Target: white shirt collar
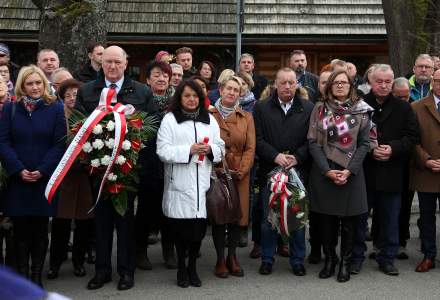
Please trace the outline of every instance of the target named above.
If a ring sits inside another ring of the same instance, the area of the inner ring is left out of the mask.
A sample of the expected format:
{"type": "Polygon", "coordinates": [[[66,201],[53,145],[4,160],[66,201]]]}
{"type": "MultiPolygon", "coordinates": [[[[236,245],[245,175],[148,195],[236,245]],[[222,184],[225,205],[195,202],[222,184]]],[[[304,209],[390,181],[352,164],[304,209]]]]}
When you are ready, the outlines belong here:
{"type": "MultiPolygon", "coordinates": [[[[116,92],[119,93],[119,92],[122,87],[122,85],[124,81],[124,75],[121,79],[116,82],[113,83],[115,83],[117,87],[116,88],[116,92]]],[[[105,79],[106,87],[110,87],[111,82],[106,78],[105,79]]]]}
{"type": "Polygon", "coordinates": [[[291,107],[293,103],[293,99],[292,99],[288,102],[286,102],[282,101],[278,96],[278,99],[280,103],[281,108],[284,110],[285,114],[287,114],[287,113],[291,107]]]}
{"type": "Polygon", "coordinates": [[[438,107],[438,106],[440,102],[440,98],[439,98],[434,94],[433,94],[436,107],[438,107]]]}

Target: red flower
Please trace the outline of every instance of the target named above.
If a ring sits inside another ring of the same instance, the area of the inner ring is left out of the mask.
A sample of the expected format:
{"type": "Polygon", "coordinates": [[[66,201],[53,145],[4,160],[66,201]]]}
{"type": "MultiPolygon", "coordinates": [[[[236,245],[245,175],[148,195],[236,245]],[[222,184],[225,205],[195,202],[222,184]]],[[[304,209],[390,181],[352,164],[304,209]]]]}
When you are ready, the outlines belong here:
{"type": "Polygon", "coordinates": [[[132,150],[138,152],[140,150],[141,146],[141,141],[139,139],[135,139],[131,141],[131,146],[132,150]]]}
{"type": "Polygon", "coordinates": [[[81,151],[78,156],[83,159],[86,159],[88,156],[88,154],[83,151],[81,151]]]}
{"type": "Polygon", "coordinates": [[[110,185],[108,189],[108,192],[112,194],[116,194],[120,192],[124,187],[124,185],[119,183],[115,183],[115,184],[110,185]]]}
{"type": "Polygon", "coordinates": [[[296,213],[295,214],[301,211],[301,206],[298,204],[294,204],[291,208],[292,213],[296,213]]]}
{"type": "Polygon", "coordinates": [[[127,160],[121,167],[121,171],[123,174],[127,174],[132,170],[133,166],[133,162],[131,160],[127,160]]]}
{"type": "Polygon", "coordinates": [[[137,119],[132,119],[128,121],[128,124],[133,127],[139,130],[142,128],[142,124],[143,122],[141,118],[135,118],[137,119]]]}

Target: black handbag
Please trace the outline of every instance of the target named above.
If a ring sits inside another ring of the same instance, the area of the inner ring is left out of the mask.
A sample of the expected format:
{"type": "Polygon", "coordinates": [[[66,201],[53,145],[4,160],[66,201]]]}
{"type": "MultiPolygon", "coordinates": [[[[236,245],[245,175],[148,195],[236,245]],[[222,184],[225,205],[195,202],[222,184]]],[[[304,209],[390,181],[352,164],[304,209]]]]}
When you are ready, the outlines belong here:
{"type": "Polygon", "coordinates": [[[216,172],[214,166],[212,169],[210,181],[210,187],[206,194],[206,205],[208,218],[211,223],[219,225],[231,223],[238,223],[242,216],[240,204],[240,199],[237,187],[231,175],[228,167],[223,155],[222,156],[222,163],[223,167],[220,172],[216,172]]]}

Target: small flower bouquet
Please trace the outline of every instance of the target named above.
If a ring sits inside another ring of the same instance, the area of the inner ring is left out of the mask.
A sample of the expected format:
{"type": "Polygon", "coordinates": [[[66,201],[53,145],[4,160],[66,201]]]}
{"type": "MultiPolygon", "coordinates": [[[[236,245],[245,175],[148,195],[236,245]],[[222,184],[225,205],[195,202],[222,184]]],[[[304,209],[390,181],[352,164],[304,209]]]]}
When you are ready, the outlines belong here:
{"type": "Polygon", "coordinates": [[[289,238],[290,234],[306,225],[308,218],[308,210],[306,190],[294,168],[287,170],[281,167],[277,167],[268,174],[268,186],[270,191],[268,220],[272,225],[284,239],[289,238]]]}
{"type": "Polygon", "coordinates": [[[153,137],[157,129],[157,122],[155,116],[151,116],[144,112],[136,111],[133,106],[118,104],[111,106],[112,101],[116,96],[115,92],[104,88],[99,106],[87,117],[78,111],[73,111],[69,121],[69,132],[68,136],[69,146],[56,169],[52,175],[46,188],[46,196],[50,204],[53,196],[61,181],[72,165],[74,161],[78,161],[86,167],[90,173],[101,179],[96,204],[103,194],[106,201],[112,201],[115,209],[120,215],[124,215],[126,211],[129,192],[135,192],[138,184],[138,176],[136,171],[139,152],[146,142],[153,137]]]}

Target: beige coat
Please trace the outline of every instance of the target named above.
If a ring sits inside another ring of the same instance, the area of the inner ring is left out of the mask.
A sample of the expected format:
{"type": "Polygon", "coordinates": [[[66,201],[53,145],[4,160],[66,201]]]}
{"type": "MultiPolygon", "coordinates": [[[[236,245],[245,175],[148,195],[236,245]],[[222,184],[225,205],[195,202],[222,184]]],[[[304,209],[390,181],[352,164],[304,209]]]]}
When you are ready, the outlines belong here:
{"type": "Polygon", "coordinates": [[[221,115],[215,108],[211,108],[211,112],[217,121],[219,125],[221,133],[221,137],[225,143],[226,154],[225,158],[229,168],[237,172],[236,181],[237,187],[239,192],[242,215],[240,222],[240,226],[247,226],[249,219],[249,185],[250,171],[253,165],[256,145],[255,128],[253,118],[251,114],[242,110],[239,108],[225,119],[221,115]]]}
{"type": "Polygon", "coordinates": [[[420,132],[420,144],[416,146],[414,157],[410,172],[410,189],[421,192],[440,193],[440,173],[434,173],[425,166],[426,161],[430,157],[433,159],[440,159],[440,115],[437,110],[433,96],[429,95],[421,100],[412,103],[412,106],[418,121],[420,132]]]}

